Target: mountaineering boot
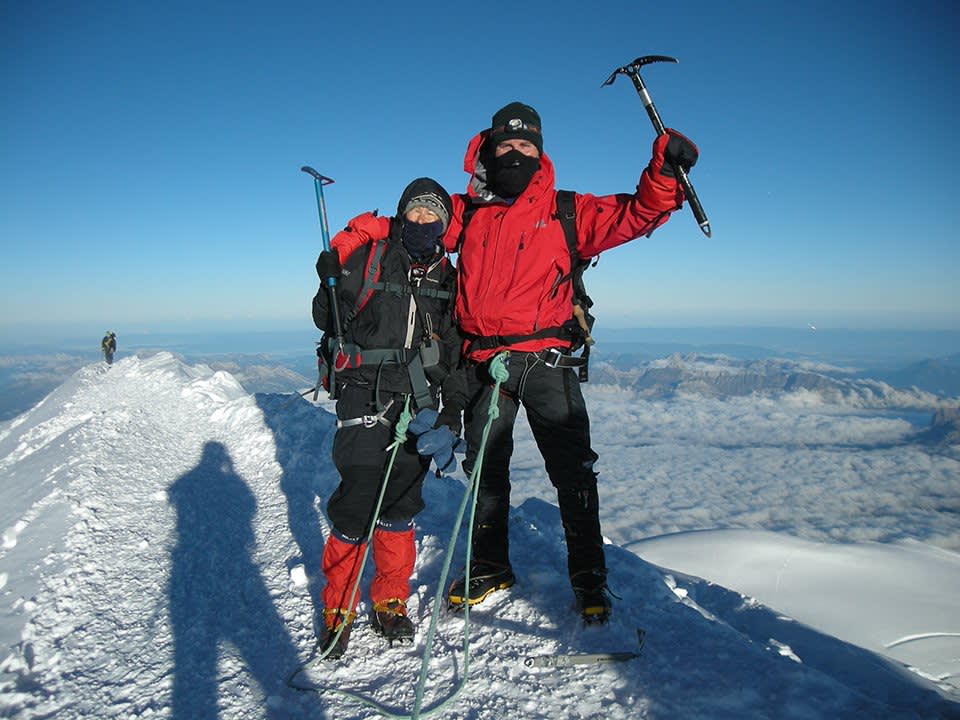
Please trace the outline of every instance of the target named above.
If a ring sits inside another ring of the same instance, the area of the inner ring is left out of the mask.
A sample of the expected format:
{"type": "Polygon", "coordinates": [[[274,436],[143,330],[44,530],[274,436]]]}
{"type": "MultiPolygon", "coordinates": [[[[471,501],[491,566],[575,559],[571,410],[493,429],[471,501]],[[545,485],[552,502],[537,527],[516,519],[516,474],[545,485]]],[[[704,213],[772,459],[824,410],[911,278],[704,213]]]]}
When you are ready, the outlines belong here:
{"type": "Polygon", "coordinates": [[[371,615],[371,624],[374,630],[385,638],[391,647],[394,642],[413,642],[415,631],[414,625],[407,615],[405,603],[396,597],[388,600],[375,603],[371,615]]]}
{"type": "Polygon", "coordinates": [[[324,659],[331,660],[340,658],[346,653],[355,613],[339,608],[323,610],[324,624],[318,648],[320,653],[327,653],[324,659]],[[337,632],[343,625],[343,630],[337,638],[337,632]]]}
{"type": "Polygon", "coordinates": [[[508,566],[500,566],[478,561],[470,564],[470,580],[469,591],[466,587],[466,574],[451,584],[448,593],[448,601],[450,609],[461,609],[467,604],[472,606],[480,603],[495,591],[508,588],[514,585],[515,579],[512,569],[508,566]]]}
{"type": "Polygon", "coordinates": [[[612,604],[606,582],[606,572],[588,571],[579,573],[571,578],[571,582],[575,598],[577,608],[585,624],[604,624],[608,621],[612,611],[612,604]]]}

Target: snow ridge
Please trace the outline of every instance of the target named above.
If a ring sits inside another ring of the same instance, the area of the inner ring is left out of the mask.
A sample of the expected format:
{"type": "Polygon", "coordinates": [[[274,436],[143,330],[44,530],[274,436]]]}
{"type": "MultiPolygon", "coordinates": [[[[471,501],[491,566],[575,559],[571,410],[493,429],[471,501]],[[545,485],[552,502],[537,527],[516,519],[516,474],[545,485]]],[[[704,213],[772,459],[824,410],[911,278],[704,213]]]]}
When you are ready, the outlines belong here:
{"type": "MultiPolygon", "coordinates": [[[[0,530],[1,651],[0,716],[19,718],[365,718],[377,715],[330,690],[340,688],[368,694],[400,713],[409,711],[452,518],[464,490],[461,475],[428,480],[426,509],[418,518],[418,560],[410,609],[421,631],[412,647],[385,649],[369,628],[364,600],[348,657],[312,673],[320,693],[300,693],[285,685],[291,670],[311,656],[320,581],[317,570],[327,528],[321,507],[338,482],[328,457],[335,425],[327,403],[318,408],[295,395],[249,395],[232,375],[203,365],[188,366],[165,352],[146,358],[128,357],[109,368],[99,363],[83,368],[32,410],[0,428],[0,530]]],[[[583,628],[573,619],[560,521],[554,505],[532,498],[513,510],[510,534],[519,584],[480,606],[471,617],[469,682],[443,717],[460,718],[751,718],[926,718],[959,716],[949,691],[905,670],[903,666],[785,617],[738,593],[660,569],[618,545],[607,546],[617,612],[608,628],[583,628]],[[637,627],[649,632],[642,657],[622,663],[574,668],[526,668],[523,659],[541,654],[634,651],[637,627]]],[[[461,675],[463,617],[444,612],[437,631],[425,708],[447,698],[461,675]]]]}

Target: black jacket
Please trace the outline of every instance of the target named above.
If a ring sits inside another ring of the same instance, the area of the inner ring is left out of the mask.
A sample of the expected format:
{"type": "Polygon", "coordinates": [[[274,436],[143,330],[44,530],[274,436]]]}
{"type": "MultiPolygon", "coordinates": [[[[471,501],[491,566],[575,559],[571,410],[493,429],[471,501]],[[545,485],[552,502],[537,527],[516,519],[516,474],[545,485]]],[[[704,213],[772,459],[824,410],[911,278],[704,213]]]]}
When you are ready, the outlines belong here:
{"type": "MultiPolygon", "coordinates": [[[[441,252],[426,264],[413,263],[399,239],[399,222],[393,220],[389,237],[361,246],[346,259],[336,286],[347,354],[357,350],[362,358],[365,351],[407,348],[410,357],[426,342],[439,345],[439,363],[426,368],[426,377],[435,398],[442,387],[443,404],[442,420],[459,433],[460,425],[459,416],[466,400],[465,376],[460,364],[461,338],[452,317],[455,304],[456,270],[441,252]],[[382,245],[381,266],[377,287],[359,309],[357,305],[371,257],[378,245],[382,245]]],[[[372,401],[385,402],[387,393],[412,393],[409,367],[393,363],[381,363],[374,360],[340,370],[335,375],[337,384],[351,384],[370,388],[372,401]]],[[[322,284],[312,302],[314,323],[325,333],[324,347],[329,349],[328,362],[336,360],[333,320],[327,287],[322,284]]]]}

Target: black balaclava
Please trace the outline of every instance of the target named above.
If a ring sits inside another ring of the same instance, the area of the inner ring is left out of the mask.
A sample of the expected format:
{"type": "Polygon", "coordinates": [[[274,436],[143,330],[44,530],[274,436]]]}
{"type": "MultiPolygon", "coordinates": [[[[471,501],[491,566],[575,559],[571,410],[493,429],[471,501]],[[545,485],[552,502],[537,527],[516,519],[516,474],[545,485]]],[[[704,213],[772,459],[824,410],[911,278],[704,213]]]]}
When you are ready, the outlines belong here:
{"type": "Polygon", "coordinates": [[[516,138],[527,140],[535,145],[542,156],[543,142],[540,116],[533,107],[519,102],[512,102],[499,110],[493,115],[489,140],[491,160],[491,188],[500,196],[506,198],[515,198],[527,187],[540,166],[540,158],[528,157],[515,149],[495,158],[496,145],[506,140],[516,138]]]}
{"type": "Polygon", "coordinates": [[[511,150],[501,155],[494,157],[492,172],[492,189],[503,198],[514,198],[520,195],[527,187],[540,166],[540,158],[525,155],[517,150],[511,150]]]}
{"type": "Polygon", "coordinates": [[[424,261],[430,259],[437,252],[440,239],[443,234],[443,224],[440,220],[430,223],[417,223],[402,217],[401,234],[401,239],[404,246],[411,258],[416,261],[424,261]]]}
{"type": "Polygon", "coordinates": [[[410,183],[402,194],[398,206],[397,217],[400,221],[400,238],[410,257],[416,261],[428,260],[437,253],[442,236],[448,225],[452,210],[452,203],[448,194],[440,184],[430,178],[418,178],[410,183]],[[434,212],[439,219],[431,223],[418,223],[407,220],[405,214],[415,207],[425,207],[434,212]]]}

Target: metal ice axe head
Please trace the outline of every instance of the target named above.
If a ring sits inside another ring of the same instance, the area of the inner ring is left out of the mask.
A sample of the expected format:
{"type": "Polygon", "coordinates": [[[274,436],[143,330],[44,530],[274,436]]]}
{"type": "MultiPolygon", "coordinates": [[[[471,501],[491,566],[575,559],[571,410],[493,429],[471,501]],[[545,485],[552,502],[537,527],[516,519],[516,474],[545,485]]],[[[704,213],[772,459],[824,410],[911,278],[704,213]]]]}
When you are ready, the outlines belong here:
{"type": "Polygon", "coordinates": [[[658,135],[666,133],[665,127],[657,111],[640,75],[640,68],[645,65],[657,62],[668,62],[675,63],[679,61],[672,57],[660,55],[650,55],[637,58],[627,65],[616,69],[601,86],[612,85],[618,75],[623,74],[630,77],[641,99],[658,135]]]}
{"type": "Polygon", "coordinates": [[[614,70],[607,80],[601,86],[611,85],[615,80],[617,75],[623,74],[639,78],[639,71],[642,66],[657,62],[665,62],[678,63],[678,60],[672,57],[660,55],[651,55],[640,57],[635,59],[629,64],[614,70]]]}

